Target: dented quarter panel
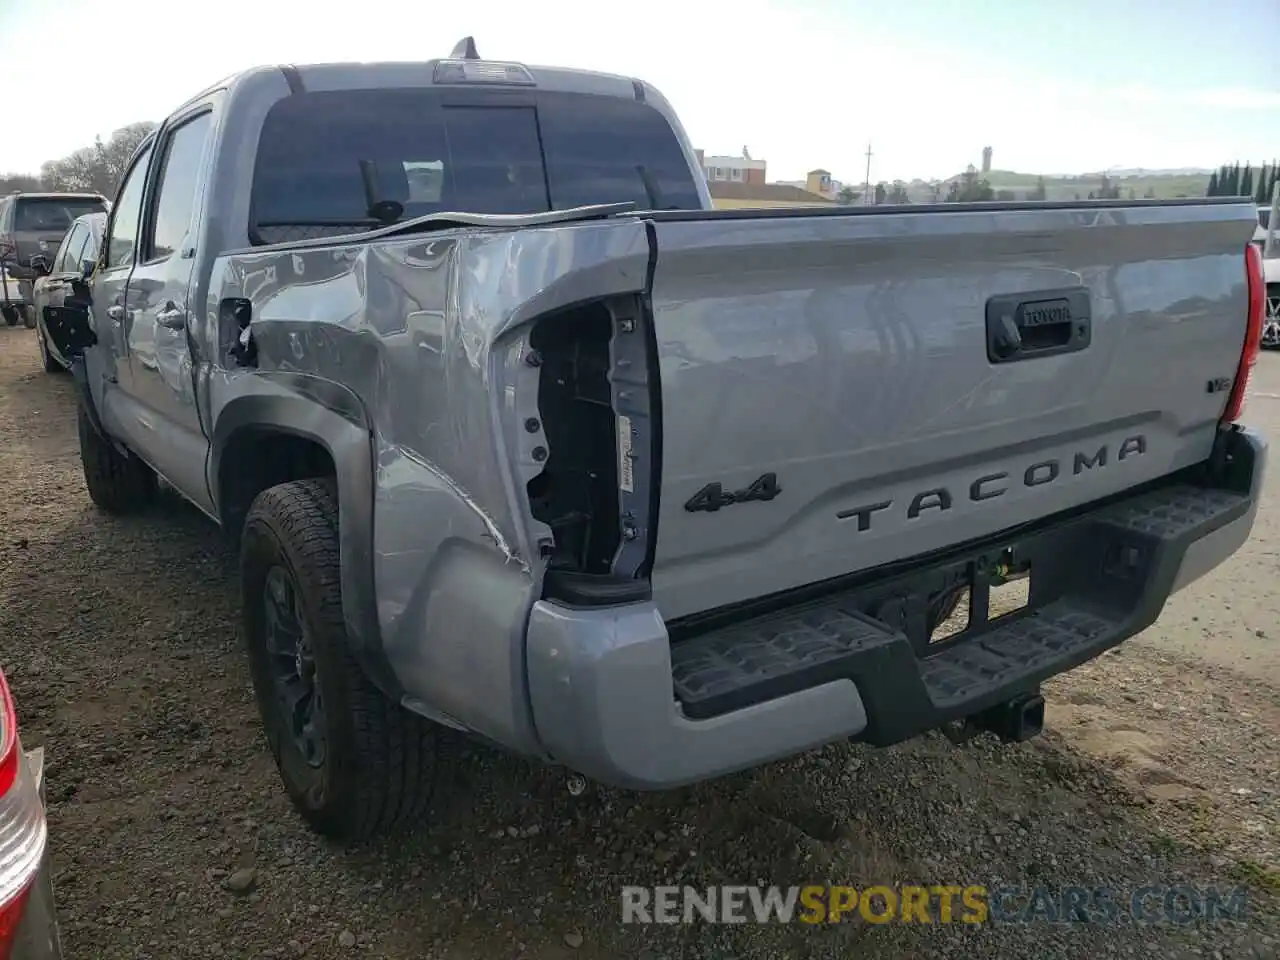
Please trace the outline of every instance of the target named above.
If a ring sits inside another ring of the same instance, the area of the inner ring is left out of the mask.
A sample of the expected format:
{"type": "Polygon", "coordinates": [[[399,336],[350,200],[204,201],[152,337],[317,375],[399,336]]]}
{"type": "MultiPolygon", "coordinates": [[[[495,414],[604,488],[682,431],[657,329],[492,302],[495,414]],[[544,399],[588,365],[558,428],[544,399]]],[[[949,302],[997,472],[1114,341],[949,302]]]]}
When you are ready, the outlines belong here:
{"type": "Polygon", "coordinates": [[[246,297],[253,305],[251,332],[259,353],[257,370],[237,368],[228,353],[238,334],[228,323],[208,332],[219,360],[207,381],[214,435],[241,410],[309,404],[350,425],[352,433],[326,425],[323,436],[343,438],[335,457],[355,458],[360,435],[367,441],[370,509],[351,501],[338,468],[343,520],[369,515],[368,551],[343,547],[343,582],[347,605],[368,604],[372,616],[348,608],[348,626],[382,648],[406,698],[416,708],[522,750],[537,750],[525,695],[523,630],[540,588],[539,524],[532,520],[516,479],[533,475],[527,432],[516,428],[526,412],[536,412],[537,373],[524,363],[528,321],[589,297],[640,292],[644,289],[649,250],[644,222],[627,219],[508,231],[465,228],[393,240],[231,254],[216,263],[208,310],[212,317],[225,297],[246,297]]]}

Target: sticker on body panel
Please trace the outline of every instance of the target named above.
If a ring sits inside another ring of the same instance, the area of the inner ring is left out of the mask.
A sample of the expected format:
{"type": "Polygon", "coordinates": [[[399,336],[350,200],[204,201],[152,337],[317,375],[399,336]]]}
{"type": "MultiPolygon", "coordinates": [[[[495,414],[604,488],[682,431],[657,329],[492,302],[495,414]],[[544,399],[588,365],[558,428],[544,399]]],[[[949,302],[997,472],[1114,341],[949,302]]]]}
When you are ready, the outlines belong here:
{"type": "Polygon", "coordinates": [[[630,416],[619,415],[617,419],[617,429],[619,456],[619,484],[622,492],[634,493],[634,466],[632,425],[630,416]]]}

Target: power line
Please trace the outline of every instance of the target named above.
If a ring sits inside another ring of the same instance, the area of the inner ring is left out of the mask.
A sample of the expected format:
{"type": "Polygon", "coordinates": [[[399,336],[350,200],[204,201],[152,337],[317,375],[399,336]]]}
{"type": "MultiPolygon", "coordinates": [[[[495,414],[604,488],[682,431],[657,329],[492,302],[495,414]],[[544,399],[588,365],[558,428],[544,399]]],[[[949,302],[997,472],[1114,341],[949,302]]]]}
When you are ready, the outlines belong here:
{"type": "Polygon", "coordinates": [[[868,142],[867,149],[867,179],[863,180],[863,200],[864,204],[870,204],[872,201],[872,146],[868,142]]]}

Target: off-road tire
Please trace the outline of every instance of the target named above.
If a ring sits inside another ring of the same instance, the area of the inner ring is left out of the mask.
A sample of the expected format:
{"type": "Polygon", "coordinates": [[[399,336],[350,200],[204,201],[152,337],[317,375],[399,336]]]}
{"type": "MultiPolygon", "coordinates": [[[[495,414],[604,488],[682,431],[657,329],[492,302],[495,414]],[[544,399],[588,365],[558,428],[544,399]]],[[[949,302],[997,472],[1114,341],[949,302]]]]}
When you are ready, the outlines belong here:
{"type": "Polygon", "coordinates": [[[107,512],[115,514],[127,514],[143,508],[153,500],[157,489],[156,475],[146,463],[131,453],[123,453],[97,432],[82,405],[77,411],[80,452],[86,487],[93,503],[107,512]]]}
{"type": "Polygon", "coordinates": [[[66,373],[66,369],[49,350],[47,342],[46,335],[43,330],[37,329],[38,344],[44,371],[51,374],[66,373]]]}
{"type": "Polygon", "coordinates": [[[279,484],[260,493],[250,508],[241,538],[242,618],[251,674],[266,736],[290,799],[307,824],[320,835],[339,840],[353,840],[394,832],[423,822],[432,795],[440,727],[393,702],[372,684],[352,653],[343,618],[339,563],[338,508],[335,483],[330,479],[309,479],[279,484]],[[324,711],[326,750],[319,767],[309,767],[289,731],[272,676],[263,601],[269,570],[283,566],[298,594],[303,631],[307,634],[324,711]]]}

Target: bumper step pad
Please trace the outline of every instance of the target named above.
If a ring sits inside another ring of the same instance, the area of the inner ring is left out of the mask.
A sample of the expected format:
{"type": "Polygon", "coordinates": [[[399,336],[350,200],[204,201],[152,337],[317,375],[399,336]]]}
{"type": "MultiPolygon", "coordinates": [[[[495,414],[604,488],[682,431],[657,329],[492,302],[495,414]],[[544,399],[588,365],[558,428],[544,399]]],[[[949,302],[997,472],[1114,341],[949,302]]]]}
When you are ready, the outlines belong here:
{"type": "MultiPolygon", "coordinates": [[[[671,644],[674,691],[688,717],[707,718],[834,680],[853,680],[868,712],[867,741],[889,744],[993,706],[1093,657],[1149,625],[1160,613],[1188,544],[1247,512],[1249,497],[1228,491],[1181,485],[1146,492],[1017,540],[1019,553],[1031,554],[1033,592],[1029,608],[977,628],[920,656],[906,634],[866,614],[868,590],[853,589],[790,606],[671,644]]],[[[910,575],[897,578],[903,592],[912,590],[910,575]]]]}

